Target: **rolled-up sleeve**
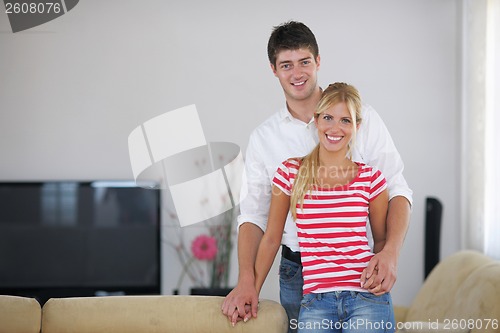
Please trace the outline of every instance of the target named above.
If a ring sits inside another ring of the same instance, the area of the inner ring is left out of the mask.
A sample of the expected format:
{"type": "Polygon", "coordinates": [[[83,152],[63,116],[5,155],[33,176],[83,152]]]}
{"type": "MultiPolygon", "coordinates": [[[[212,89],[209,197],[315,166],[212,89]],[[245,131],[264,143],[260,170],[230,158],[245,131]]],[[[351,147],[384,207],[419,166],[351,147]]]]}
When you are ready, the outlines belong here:
{"type": "Polygon", "coordinates": [[[376,111],[371,106],[365,106],[365,111],[363,114],[362,126],[365,126],[364,131],[360,131],[359,144],[359,153],[366,164],[377,167],[383,174],[387,181],[390,200],[391,199],[398,196],[404,196],[409,202],[411,206],[413,202],[412,197],[413,192],[408,185],[403,175],[404,164],[388,130],[383,121],[376,111]]]}
{"type": "Polygon", "coordinates": [[[264,149],[254,133],[250,137],[249,143],[247,149],[245,161],[246,180],[247,191],[246,196],[241,198],[240,205],[240,214],[238,217],[238,228],[245,223],[252,223],[258,226],[264,231],[266,230],[271,194],[271,186],[266,164],[263,160],[261,153],[264,149]]]}

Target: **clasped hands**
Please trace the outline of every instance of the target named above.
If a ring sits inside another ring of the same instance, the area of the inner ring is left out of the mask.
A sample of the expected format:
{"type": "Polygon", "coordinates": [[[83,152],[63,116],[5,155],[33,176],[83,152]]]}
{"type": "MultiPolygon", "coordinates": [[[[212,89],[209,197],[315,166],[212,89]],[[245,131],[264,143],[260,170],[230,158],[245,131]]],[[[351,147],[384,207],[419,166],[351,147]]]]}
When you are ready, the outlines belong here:
{"type": "MultiPolygon", "coordinates": [[[[257,318],[258,300],[258,295],[257,291],[252,283],[247,283],[239,282],[237,286],[226,296],[222,305],[222,313],[227,316],[233,326],[240,321],[246,322],[252,318],[257,318]]],[[[388,292],[391,290],[396,280],[396,266],[387,264],[390,261],[382,260],[376,254],[372,259],[367,267],[363,271],[361,277],[361,287],[378,296],[388,292]]]]}
{"type": "Polygon", "coordinates": [[[239,283],[226,297],[222,305],[222,313],[227,316],[233,326],[240,321],[246,322],[253,317],[257,319],[258,299],[258,295],[257,291],[252,283],[244,284],[246,283],[239,283]]]}

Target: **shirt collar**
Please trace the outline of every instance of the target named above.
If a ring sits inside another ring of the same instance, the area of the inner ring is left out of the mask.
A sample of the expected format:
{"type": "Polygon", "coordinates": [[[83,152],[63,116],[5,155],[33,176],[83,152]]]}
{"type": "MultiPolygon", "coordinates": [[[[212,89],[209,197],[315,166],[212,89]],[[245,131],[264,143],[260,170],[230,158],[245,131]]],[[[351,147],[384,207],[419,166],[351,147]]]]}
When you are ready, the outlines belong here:
{"type": "Polygon", "coordinates": [[[279,114],[280,120],[284,120],[291,121],[294,119],[290,112],[288,110],[286,106],[279,110],[279,114]]]}
{"type": "MultiPolygon", "coordinates": [[[[303,123],[303,122],[293,117],[286,106],[279,110],[279,116],[280,120],[284,121],[289,122],[293,121],[303,123]]],[[[307,125],[314,122],[314,118],[313,116],[309,122],[310,123],[304,124],[307,125]]]]}

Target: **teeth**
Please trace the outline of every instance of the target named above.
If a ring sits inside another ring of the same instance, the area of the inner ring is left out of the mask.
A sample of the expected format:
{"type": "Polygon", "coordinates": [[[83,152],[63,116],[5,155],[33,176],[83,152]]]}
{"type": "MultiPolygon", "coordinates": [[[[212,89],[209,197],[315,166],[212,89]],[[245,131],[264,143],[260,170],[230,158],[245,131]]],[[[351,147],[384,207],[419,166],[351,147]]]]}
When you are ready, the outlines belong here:
{"type": "Polygon", "coordinates": [[[305,81],[301,81],[303,82],[292,83],[292,85],[297,86],[299,86],[305,84],[305,81]]]}
{"type": "Polygon", "coordinates": [[[330,140],[334,141],[338,141],[342,139],[342,137],[335,137],[327,135],[327,138],[330,140]]]}

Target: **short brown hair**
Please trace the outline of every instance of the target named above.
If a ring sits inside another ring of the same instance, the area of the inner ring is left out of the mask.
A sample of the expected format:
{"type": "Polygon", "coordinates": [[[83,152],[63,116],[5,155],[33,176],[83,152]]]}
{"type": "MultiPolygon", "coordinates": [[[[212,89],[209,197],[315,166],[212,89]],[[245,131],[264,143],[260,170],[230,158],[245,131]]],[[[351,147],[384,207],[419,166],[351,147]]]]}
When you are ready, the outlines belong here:
{"type": "Polygon", "coordinates": [[[272,65],[276,66],[276,59],[279,52],[283,50],[296,50],[302,48],[308,48],[316,60],[319,54],[319,48],[314,34],[305,24],[295,21],[289,21],[273,28],[273,31],[269,39],[267,49],[269,61],[272,65]]]}

